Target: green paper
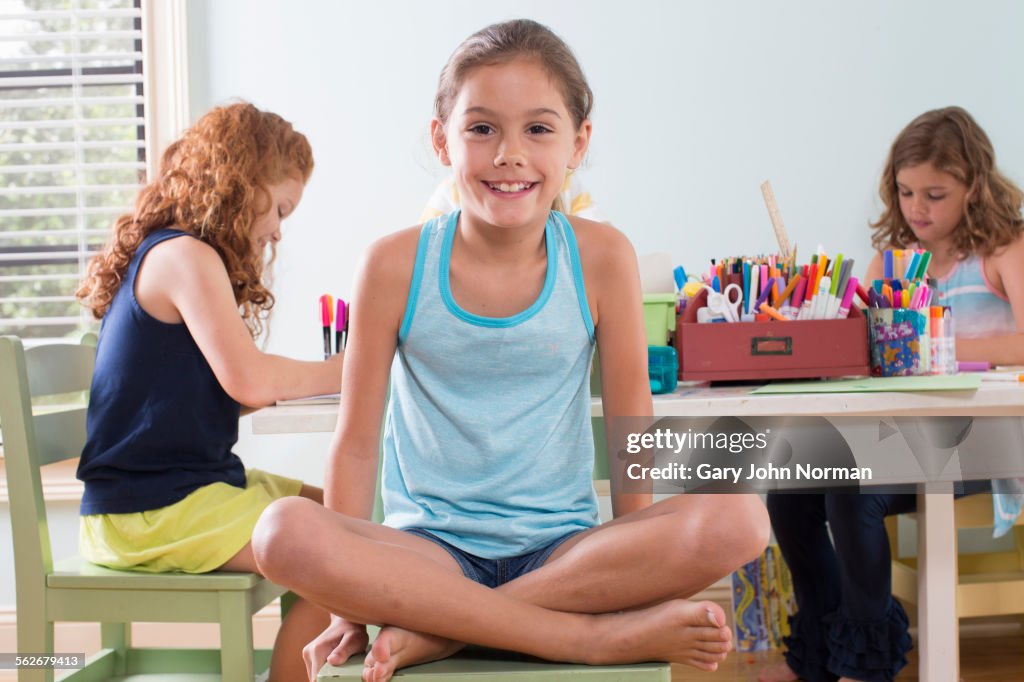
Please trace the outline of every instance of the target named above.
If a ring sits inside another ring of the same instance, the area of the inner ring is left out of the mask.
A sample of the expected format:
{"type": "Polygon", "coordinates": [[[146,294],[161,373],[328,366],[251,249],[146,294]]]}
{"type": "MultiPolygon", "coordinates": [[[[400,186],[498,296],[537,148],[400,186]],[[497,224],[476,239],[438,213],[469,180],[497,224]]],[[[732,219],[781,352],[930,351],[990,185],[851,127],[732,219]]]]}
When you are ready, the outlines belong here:
{"type": "Polygon", "coordinates": [[[981,383],[981,377],[978,373],[968,374],[884,377],[871,377],[801,382],[778,382],[765,385],[752,390],[750,394],[836,393],[887,392],[948,391],[977,390],[981,383]]]}

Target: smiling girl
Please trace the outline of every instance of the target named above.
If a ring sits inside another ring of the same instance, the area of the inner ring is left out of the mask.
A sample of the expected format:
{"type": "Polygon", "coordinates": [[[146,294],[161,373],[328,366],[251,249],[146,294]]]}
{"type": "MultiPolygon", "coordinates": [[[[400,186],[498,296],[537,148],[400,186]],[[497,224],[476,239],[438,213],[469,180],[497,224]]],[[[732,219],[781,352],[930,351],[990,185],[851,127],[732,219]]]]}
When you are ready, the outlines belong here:
{"type": "Polygon", "coordinates": [[[384,238],[371,247],[357,281],[354,329],[325,483],[326,509],[297,499],[276,501],[262,516],[252,539],[259,567],[274,579],[335,613],[330,627],[305,650],[311,681],[326,659],[337,664],[366,648],[366,623],[384,626],[365,660],[365,679],[387,680],[398,668],[447,656],[469,642],[563,661],[602,663],[661,660],[714,670],[730,648],[730,632],[720,605],[686,599],[760,553],[767,542],[767,514],[756,495],[680,495],[652,505],[650,494],[613,494],[614,520],[599,526],[592,476],[594,461],[589,376],[595,344],[601,349],[604,415],[609,419],[652,415],[637,260],[627,237],[612,227],[551,210],[568,170],[581,164],[590,141],[592,93],[571,51],[549,28],[521,19],[486,27],[461,44],[442,71],[430,133],[440,163],[452,167],[462,209],[384,238]],[[379,452],[383,452],[384,526],[370,522],[379,452]]]}

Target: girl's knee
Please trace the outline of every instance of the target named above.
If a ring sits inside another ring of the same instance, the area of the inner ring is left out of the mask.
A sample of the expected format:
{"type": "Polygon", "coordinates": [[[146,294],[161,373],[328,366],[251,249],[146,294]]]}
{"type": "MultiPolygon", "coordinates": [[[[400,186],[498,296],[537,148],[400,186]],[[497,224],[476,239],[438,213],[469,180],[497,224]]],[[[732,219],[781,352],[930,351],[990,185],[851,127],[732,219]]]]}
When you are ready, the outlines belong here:
{"type": "MultiPolygon", "coordinates": [[[[694,532],[700,540],[700,544],[712,550],[707,553],[708,557],[718,557],[722,563],[720,570],[721,574],[729,573],[737,567],[754,559],[763,552],[769,541],[771,529],[767,510],[757,495],[751,494],[708,495],[701,501],[700,510],[689,519],[686,532],[694,532]]],[[[692,556],[687,559],[692,562],[692,556]]]]}
{"type": "Polygon", "coordinates": [[[739,531],[735,536],[738,555],[745,558],[744,563],[761,555],[769,543],[771,534],[771,523],[767,508],[758,495],[751,494],[732,496],[735,508],[733,512],[735,521],[739,531]]]}
{"type": "Polygon", "coordinates": [[[757,495],[751,494],[715,496],[715,503],[708,509],[706,534],[707,542],[718,544],[720,551],[716,553],[723,557],[729,564],[727,572],[758,557],[764,550],[770,538],[770,522],[766,508],[757,495]]]}
{"type": "Polygon", "coordinates": [[[308,530],[315,514],[324,509],[311,500],[298,496],[281,498],[273,502],[263,511],[254,528],[251,542],[254,557],[262,575],[272,578],[280,573],[281,566],[292,562],[289,558],[301,553],[304,538],[309,537],[308,530]]]}

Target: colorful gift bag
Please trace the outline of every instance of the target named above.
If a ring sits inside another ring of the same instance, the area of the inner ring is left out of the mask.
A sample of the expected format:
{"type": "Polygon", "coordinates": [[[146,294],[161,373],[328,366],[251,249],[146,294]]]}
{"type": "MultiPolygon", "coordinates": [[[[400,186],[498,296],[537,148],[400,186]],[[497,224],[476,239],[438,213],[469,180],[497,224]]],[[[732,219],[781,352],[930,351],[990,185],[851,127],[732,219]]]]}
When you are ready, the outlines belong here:
{"type": "Polygon", "coordinates": [[[732,574],[732,593],[736,640],[736,650],[746,652],[782,648],[782,639],[790,634],[788,619],[796,610],[791,577],[788,569],[777,546],[772,545],[757,559],[743,566],[732,574]]]}

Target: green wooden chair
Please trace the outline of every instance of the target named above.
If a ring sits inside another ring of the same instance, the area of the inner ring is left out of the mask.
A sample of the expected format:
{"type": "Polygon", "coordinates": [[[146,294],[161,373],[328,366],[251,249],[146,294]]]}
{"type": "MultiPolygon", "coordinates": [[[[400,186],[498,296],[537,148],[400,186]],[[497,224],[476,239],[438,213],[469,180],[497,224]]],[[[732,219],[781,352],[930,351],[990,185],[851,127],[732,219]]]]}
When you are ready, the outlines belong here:
{"type": "MultiPolygon", "coordinates": [[[[80,455],[85,439],[85,412],[94,359],[94,346],[85,344],[56,344],[24,349],[18,337],[2,336],[0,342],[0,415],[13,529],[17,599],[17,649],[23,653],[52,653],[54,649],[54,621],[101,622],[101,651],[88,659],[86,667],[62,679],[82,682],[97,680],[214,680],[253,682],[257,665],[261,671],[269,664],[270,651],[253,651],[252,614],[283,593],[284,589],[252,573],[148,574],[104,569],[77,556],[53,562],[39,467],[80,455]],[[221,649],[131,649],[129,625],[133,622],[214,622],[220,625],[221,649]]],[[[53,670],[19,670],[19,682],[52,682],[53,670]]]]}
{"type": "MultiPolygon", "coordinates": [[[[497,682],[501,680],[532,682],[565,682],[569,680],[583,680],[590,682],[671,682],[671,669],[668,663],[647,663],[606,666],[594,666],[551,662],[520,654],[477,647],[468,647],[448,659],[402,669],[394,677],[431,682],[497,682]]],[[[357,682],[361,679],[363,656],[357,655],[341,666],[325,665],[318,674],[318,682],[357,682]]],[[[608,477],[603,418],[594,418],[593,423],[595,442],[595,456],[594,479],[600,483],[608,477]]],[[[375,521],[383,521],[383,514],[379,487],[380,477],[378,472],[378,486],[374,514],[375,521]]],[[[371,640],[376,634],[377,628],[370,627],[371,640]]]]}

